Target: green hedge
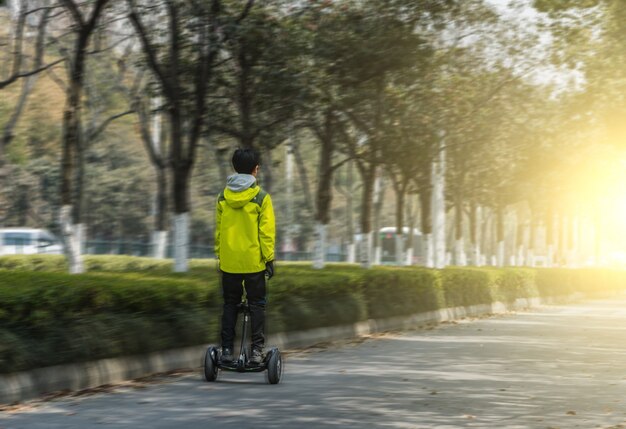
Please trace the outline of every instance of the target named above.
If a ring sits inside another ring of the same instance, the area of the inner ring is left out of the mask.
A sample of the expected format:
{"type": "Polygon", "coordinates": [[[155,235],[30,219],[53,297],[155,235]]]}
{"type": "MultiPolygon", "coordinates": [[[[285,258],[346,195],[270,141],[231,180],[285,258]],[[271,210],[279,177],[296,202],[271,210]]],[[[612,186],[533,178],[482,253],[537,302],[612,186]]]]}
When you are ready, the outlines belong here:
{"type": "MultiPolygon", "coordinates": [[[[171,273],[172,262],[127,256],[90,256],[85,258],[88,274],[68,276],[63,258],[54,256],[11,256],[0,258],[0,372],[10,372],[51,365],[142,353],[218,341],[219,318],[221,311],[221,295],[218,275],[213,261],[195,260],[190,262],[191,272],[183,274],[171,273]]],[[[447,268],[442,270],[384,267],[367,270],[345,264],[333,264],[319,272],[302,263],[282,263],[277,268],[277,275],[269,284],[267,330],[272,333],[348,324],[368,319],[407,315],[441,308],[490,303],[494,301],[512,302],[521,297],[551,297],[569,295],[575,292],[594,295],[626,289],[626,272],[617,270],[584,269],[578,270],[555,269],[481,268],[447,268]]]]}

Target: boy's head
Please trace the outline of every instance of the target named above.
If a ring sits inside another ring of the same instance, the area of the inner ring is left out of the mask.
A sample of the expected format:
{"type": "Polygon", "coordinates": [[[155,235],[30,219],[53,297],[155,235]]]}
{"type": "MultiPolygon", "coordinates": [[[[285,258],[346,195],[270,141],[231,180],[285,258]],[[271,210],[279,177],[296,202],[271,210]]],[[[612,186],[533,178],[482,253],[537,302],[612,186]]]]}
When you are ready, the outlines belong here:
{"type": "Polygon", "coordinates": [[[236,172],[242,174],[255,174],[258,167],[260,163],[260,157],[257,151],[250,149],[237,149],[234,153],[232,160],[232,164],[236,172]]]}

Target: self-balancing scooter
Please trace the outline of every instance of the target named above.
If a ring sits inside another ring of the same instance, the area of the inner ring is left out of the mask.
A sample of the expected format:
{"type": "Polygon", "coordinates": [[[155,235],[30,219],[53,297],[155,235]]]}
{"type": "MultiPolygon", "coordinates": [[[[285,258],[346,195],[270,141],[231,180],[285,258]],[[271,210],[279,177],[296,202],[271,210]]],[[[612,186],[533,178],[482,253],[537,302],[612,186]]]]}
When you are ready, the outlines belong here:
{"type": "Polygon", "coordinates": [[[217,347],[212,346],[208,347],[204,357],[204,376],[205,380],[211,382],[216,380],[218,375],[218,370],[222,370],[238,372],[242,373],[247,372],[262,372],[267,370],[267,378],[270,384],[278,384],[281,378],[283,364],[281,354],[278,348],[274,347],[269,350],[261,363],[256,364],[249,361],[249,354],[247,342],[248,330],[248,326],[250,318],[250,309],[248,304],[245,300],[237,306],[239,311],[243,313],[243,328],[240,351],[238,359],[231,362],[222,362],[220,354],[217,347]]]}

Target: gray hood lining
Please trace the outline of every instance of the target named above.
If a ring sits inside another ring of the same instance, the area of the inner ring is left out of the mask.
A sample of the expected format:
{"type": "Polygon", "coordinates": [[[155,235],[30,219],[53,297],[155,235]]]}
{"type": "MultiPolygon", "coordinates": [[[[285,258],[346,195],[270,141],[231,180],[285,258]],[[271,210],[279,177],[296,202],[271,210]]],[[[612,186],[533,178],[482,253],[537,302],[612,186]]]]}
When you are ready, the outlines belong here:
{"type": "Polygon", "coordinates": [[[248,174],[241,174],[237,173],[237,174],[232,175],[227,178],[227,186],[231,191],[236,192],[241,192],[246,190],[252,187],[256,182],[255,176],[248,174]]]}

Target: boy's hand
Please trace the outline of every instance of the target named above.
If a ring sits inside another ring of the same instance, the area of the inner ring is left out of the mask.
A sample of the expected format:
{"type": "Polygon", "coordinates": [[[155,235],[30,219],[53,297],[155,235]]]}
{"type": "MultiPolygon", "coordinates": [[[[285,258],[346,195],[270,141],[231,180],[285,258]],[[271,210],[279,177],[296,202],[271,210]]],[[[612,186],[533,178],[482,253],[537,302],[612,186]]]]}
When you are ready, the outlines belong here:
{"type": "Polygon", "coordinates": [[[271,279],[274,275],[274,262],[272,261],[270,261],[265,264],[266,266],[266,274],[268,277],[268,279],[271,279]]]}
{"type": "Polygon", "coordinates": [[[216,261],[216,269],[217,273],[221,273],[220,266],[220,260],[218,259],[214,260],[216,261]]]}

